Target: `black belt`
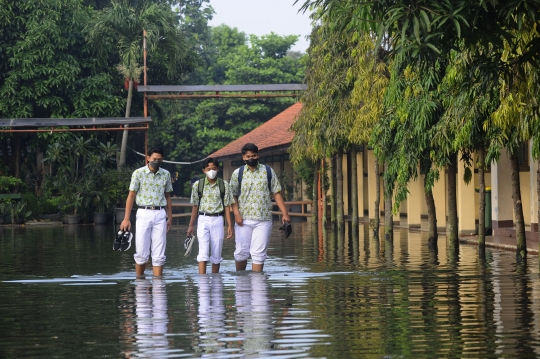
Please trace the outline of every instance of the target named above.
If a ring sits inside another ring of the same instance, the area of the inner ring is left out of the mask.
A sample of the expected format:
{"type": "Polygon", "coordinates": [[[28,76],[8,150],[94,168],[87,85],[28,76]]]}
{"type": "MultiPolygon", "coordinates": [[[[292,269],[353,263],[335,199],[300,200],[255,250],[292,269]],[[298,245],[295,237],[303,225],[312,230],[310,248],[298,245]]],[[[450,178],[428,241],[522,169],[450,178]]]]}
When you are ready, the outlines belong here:
{"type": "Polygon", "coordinates": [[[140,206],[139,208],[143,209],[154,210],[158,210],[165,209],[165,207],[163,206],[140,206]]]}
{"type": "Polygon", "coordinates": [[[199,215],[208,216],[222,216],[223,214],[223,212],[215,213],[211,213],[199,212],[198,211],[199,215]]]}

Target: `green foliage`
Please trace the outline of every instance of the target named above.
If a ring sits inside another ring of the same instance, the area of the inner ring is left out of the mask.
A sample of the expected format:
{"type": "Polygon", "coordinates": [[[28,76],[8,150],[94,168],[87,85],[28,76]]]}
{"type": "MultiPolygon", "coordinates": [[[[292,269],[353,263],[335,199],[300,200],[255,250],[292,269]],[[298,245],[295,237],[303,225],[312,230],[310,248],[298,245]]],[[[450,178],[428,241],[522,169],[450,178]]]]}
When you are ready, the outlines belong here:
{"type": "Polygon", "coordinates": [[[108,64],[95,58],[80,35],[92,13],[77,0],[59,1],[46,1],[14,2],[4,3],[0,12],[0,21],[3,25],[0,56],[1,69],[0,78],[0,117],[6,118],[49,117],[97,117],[117,113],[124,104],[113,84],[114,78],[108,74],[108,64]]]}
{"type": "Polygon", "coordinates": [[[101,196],[106,199],[107,203],[113,206],[125,207],[125,201],[129,192],[129,185],[131,180],[131,176],[133,172],[133,168],[124,168],[121,170],[111,169],[107,170],[101,175],[100,180],[101,196]]]}
{"type": "Polygon", "coordinates": [[[47,157],[43,160],[52,166],[55,172],[47,178],[47,188],[50,195],[63,197],[60,205],[67,213],[77,215],[81,209],[88,209],[89,201],[96,196],[102,187],[100,180],[107,167],[112,167],[117,150],[117,146],[110,143],[100,143],[93,137],[86,139],[81,136],[71,135],[62,142],[51,143],[47,152],[47,157]]]}
{"type": "Polygon", "coordinates": [[[10,206],[10,212],[12,224],[15,224],[21,220],[24,220],[30,217],[32,213],[32,211],[26,211],[27,203],[22,201],[11,201],[10,206]]]}
{"type": "Polygon", "coordinates": [[[18,185],[22,185],[23,183],[21,180],[15,177],[9,176],[1,176],[0,174],[0,193],[10,193],[11,189],[16,186],[18,185]]]}
{"type": "Polygon", "coordinates": [[[304,183],[306,186],[305,194],[309,200],[313,200],[313,185],[314,179],[318,174],[314,171],[315,163],[311,161],[306,160],[301,162],[295,166],[295,170],[299,177],[304,183]]]}

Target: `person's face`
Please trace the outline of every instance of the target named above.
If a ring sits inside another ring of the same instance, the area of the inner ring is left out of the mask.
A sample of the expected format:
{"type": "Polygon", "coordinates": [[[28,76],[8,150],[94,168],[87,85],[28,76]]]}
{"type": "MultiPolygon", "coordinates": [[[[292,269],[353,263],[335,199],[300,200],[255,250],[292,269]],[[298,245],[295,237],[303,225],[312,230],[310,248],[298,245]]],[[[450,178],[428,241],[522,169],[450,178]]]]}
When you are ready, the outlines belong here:
{"type": "Polygon", "coordinates": [[[259,154],[258,153],[250,152],[252,151],[247,151],[242,157],[244,161],[246,161],[250,159],[257,159],[259,158],[259,154]]]}
{"type": "Polygon", "coordinates": [[[214,163],[210,162],[207,167],[203,169],[203,173],[205,173],[211,170],[219,171],[218,170],[218,168],[214,163]]]}

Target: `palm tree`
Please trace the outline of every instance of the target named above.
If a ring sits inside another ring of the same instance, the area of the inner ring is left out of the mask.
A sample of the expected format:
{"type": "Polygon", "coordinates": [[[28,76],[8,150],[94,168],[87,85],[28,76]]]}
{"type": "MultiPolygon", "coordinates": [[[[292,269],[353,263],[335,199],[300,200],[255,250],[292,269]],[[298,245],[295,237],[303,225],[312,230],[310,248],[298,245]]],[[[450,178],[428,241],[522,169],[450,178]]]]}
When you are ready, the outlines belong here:
{"type": "MultiPolygon", "coordinates": [[[[131,6],[127,0],[112,0],[110,6],[100,11],[93,21],[86,27],[85,31],[88,42],[99,51],[102,46],[104,39],[111,38],[116,42],[121,63],[116,67],[129,83],[125,117],[130,117],[134,81],[138,82],[142,72],[141,61],[143,50],[143,31],[146,31],[146,37],[147,47],[149,51],[160,49],[165,55],[169,63],[167,76],[171,77],[175,75],[179,64],[186,55],[186,43],[185,38],[179,28],[178,16],[167,4],[158,4],[147,1],[142,2],[138,7],[131,6]]],[[[124,129],[122,139],[118,169],[120,169],[125,165],[128,131],[124,129]]]]}

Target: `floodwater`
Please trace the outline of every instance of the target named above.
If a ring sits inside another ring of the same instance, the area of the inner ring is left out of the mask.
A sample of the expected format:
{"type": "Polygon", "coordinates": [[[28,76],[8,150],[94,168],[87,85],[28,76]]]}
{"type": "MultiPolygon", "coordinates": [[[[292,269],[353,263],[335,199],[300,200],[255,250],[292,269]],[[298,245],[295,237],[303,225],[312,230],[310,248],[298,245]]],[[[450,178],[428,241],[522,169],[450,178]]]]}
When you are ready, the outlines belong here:
{"type": "Polygon", "coordinates": [[[312,233],[310,224],[293,224],[293,233],[287,241],[275,225],[264,273],[234,272],[233,240],[226,240],[221,274],[198,275],[194,252],[188,259],[182,255],[186,226],[175,225],[168,236],[167,260],[163,279],[153,279],[149,269],[145,279],[135,279],[133,265],[133,247],[127,252],[112,252],[113,226],[85,226],[0,228],[0,358],[192,358],[473,358],[533,358],[540,354],[540,290],[537,258],[530,257],[527,265],[515,265],[514,253],[488,249],[486,261],[477,260],[476,247],[462,246],[457,260],[448,259],[444,237],[439,238],[438,251],[428,249],[426,235],[397,230],[393,243],[371,239],[363,225],[358,237],[348,233],[342,241],[331,233],[320,239],[312,233]]]}

